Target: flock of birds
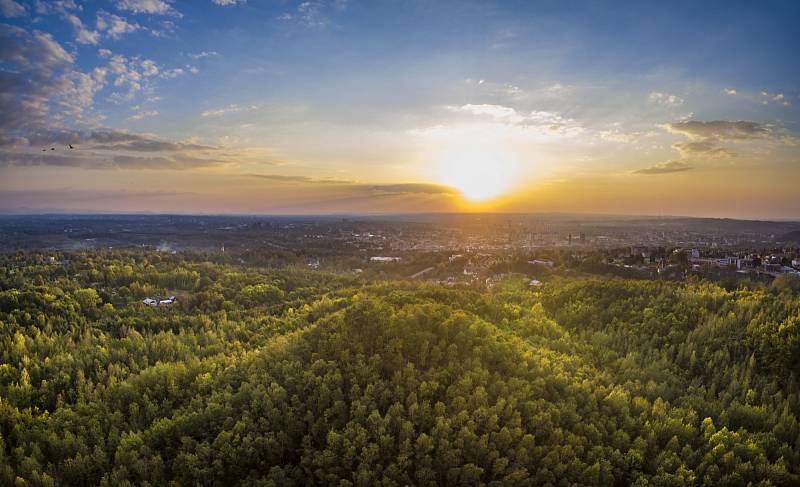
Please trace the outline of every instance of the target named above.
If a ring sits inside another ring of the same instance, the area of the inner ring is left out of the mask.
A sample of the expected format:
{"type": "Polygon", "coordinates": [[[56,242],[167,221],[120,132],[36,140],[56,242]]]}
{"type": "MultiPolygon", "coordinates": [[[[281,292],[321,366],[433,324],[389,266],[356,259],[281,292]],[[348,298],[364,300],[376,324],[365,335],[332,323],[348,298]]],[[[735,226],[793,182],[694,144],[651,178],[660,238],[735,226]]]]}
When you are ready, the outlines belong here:
{"type": "MultiPolygon", "coordinates": [[[[76,148],[72,146],[74,145],[68,144],[68,149],[71,150],[76,148]]],[[[52,147],[48,150],[54,151],[56,150],[55,147],[52,147]]],[[[49,149],[45,148],[40,149],[44,152],[45,152],[49,149]]]]}

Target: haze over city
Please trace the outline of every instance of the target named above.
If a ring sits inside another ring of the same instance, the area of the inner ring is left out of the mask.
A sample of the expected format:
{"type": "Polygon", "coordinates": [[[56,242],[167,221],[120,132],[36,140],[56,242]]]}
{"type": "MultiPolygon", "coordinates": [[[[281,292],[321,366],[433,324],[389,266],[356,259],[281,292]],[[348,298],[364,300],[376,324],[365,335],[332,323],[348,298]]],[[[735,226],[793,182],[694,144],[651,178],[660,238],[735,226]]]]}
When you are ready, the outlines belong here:
{"type": "Polygon", "coordinates": [[[8,213],[65,212],[256,213],[564,212],[783,219],[800,217],[799,52],[795,29],[800,7],[797,2],[541,2],[316,0],[299,2],[123,0],[90,2],[1,0],[0,36],[0,211],[8,213]]]}

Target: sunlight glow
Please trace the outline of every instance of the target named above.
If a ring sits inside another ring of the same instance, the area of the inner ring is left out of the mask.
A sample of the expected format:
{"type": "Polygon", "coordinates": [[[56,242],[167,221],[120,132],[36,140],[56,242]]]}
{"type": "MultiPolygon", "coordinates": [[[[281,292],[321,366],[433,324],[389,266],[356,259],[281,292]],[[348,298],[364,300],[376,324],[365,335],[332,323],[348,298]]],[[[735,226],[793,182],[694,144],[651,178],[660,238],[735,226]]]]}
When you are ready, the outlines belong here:
{"type": "Polygon", "coordinates": [[[460,191],[465,198],[473,202],[483,202],[505,194],[510,191],[518,174],[518,166],[516,158],[513,154],[505,150],[491,147],[477,147],[473,143],[454,150],[447,151],[439,161],[439,181],[443,184],[453,187],[460,191]]]}

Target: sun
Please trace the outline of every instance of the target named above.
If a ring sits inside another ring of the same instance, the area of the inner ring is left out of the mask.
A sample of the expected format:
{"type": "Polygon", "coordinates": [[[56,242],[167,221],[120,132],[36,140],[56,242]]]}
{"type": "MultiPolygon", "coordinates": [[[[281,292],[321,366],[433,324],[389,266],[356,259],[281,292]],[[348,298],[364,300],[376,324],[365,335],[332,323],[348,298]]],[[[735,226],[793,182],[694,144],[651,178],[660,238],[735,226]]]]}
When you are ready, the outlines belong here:
{"type": "Polygon", "coordinates": [[[514,156],[510,152],[499,148],[483,147],[476,147],[472,145],[448,151],[440,158],[438,165],[438,178],[441,183],[455,188],[468,200],[472,202],[485,202],[503,195],[510,191],[518,174],[518,165],[514,156]]]}

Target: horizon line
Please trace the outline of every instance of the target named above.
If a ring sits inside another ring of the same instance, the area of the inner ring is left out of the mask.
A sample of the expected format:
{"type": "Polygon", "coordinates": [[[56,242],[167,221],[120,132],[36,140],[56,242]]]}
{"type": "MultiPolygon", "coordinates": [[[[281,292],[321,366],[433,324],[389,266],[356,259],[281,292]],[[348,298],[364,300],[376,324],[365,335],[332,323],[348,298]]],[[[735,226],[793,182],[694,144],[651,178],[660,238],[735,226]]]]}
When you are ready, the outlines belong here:
{"type": "Polygon", "coordinates": [[[353,212],[330,213],[262,213],[218,212],[166,212],[116,211],[112,212],[82,211],[33,211],[29,212],[6,211],[0,210],[0,217],[23,217],[92,216],[96,217],[107,216],[167,216],[196,217],[258,217],[262,218],[277,217],[283,217],[306,218],[310,217],[349,218],[401,217],[424,216],[446,216],[497,215],[520,216],[546,215],[570,217],[619,218],[637,218],[653,220],[662,219],[696,219],[727,220],[749,222],[800,223],[800,216],[784,218],[776,217],[765,217],[753,218],[722,216],[657,215],[648,214],[560,212],[553,211],[543,212],[466,211],[433,212],[385,212],[365,213],[353,212]]]}

